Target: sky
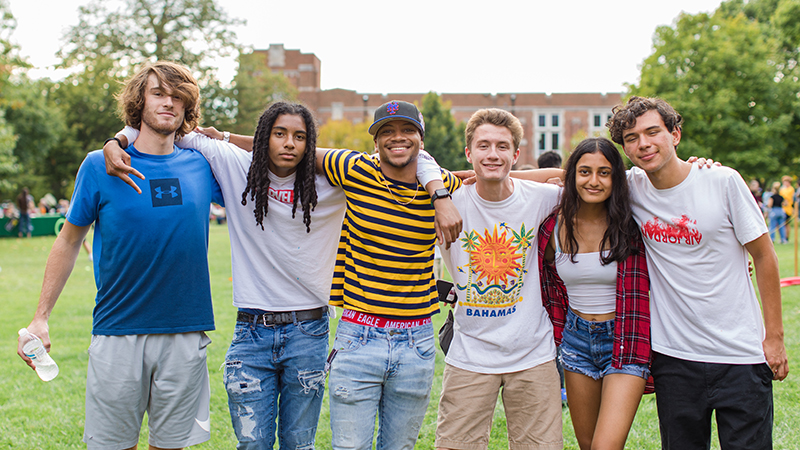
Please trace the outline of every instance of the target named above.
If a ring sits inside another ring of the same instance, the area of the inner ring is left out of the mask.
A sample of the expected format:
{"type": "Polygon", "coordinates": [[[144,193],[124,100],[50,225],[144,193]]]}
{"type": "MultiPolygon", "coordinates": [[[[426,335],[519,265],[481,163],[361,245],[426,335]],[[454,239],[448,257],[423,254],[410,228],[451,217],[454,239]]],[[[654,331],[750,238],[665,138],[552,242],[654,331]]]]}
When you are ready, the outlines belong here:
{"type": "MultiPolygon", "coordinates": [[[[396,3],[361,0],[216,0],[230,17],[247,20],[245,25],[234,27],[238,42],[248,48],[265,49],[272,43],[282,43],[287,48],[315,54],[321,61],[321,89],[343,88],[365,93],[419,93],[433,91],[440,93],[589,92],[623,92],[626,83],[637,84],[641,63],[653,50],[652,39],[657,26],[672,25],[680,13],[713,12],[721,0],[673,0],[668,2],[647,0],[534,0],[494,1],[408,0],[396,3]]],[[[32,72],[33,77],[60,77],[52,69],[66,29],[78,23],[78,6],[89,4],[89,0],[8,0],[18,25],[11,39],[21,47],[21,53],[38,69],[32,72]]],[[[218,62],[220,79],[228,83],[235,73],[236,64],[232,57],[218,62]]]]}

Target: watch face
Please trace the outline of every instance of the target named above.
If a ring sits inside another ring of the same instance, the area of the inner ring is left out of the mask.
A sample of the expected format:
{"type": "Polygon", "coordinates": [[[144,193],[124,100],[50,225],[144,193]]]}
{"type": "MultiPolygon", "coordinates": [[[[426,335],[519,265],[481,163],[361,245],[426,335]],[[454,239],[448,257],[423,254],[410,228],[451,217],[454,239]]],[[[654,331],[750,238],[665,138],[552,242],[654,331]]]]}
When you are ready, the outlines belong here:
{"type": "Polygon", "coordinates": [[[434,200],[445,197],[450,197],[450,193],[447,189],[443,188],[441,189],[435,190],[433,196],[432,195],[432,200],[434,200]]]}

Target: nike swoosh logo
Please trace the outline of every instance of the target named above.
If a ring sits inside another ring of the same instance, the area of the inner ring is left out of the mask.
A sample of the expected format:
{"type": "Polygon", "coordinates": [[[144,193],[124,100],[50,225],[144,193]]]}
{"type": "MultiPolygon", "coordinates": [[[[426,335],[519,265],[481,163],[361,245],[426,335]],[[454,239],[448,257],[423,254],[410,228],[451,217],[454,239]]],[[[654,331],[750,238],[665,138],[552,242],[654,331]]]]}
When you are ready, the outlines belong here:
{"type": "Polygon", "coordinates": [[[210,432],[210,417],[204,421],[200,421],[199,419],[195,418],[196,423],[206,432],[210,432]]]}

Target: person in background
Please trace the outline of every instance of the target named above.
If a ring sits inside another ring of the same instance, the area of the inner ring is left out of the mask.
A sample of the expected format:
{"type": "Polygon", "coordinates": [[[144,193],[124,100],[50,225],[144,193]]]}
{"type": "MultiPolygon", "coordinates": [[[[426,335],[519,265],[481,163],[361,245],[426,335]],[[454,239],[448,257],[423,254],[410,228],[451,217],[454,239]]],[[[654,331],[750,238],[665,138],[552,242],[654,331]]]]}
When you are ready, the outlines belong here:
{"type": "Polygon", "coordinates": [[[772,187],[771,194],[768,199],[766,206],[769,216],[769,223],[773,242],[779,237],[778,243],[783,244],[788,242],[787,235],[787,217],[784,206],[785,201],[784,197],[780,194],[780,182],[775,182],[772,187]]]}
{"type": "Polygon", "coordinates": [[[749,189],[755,200],[760,209],[763,209],[762,195],[763,195],[761,187],[759,181],[756,179],[751,179],[749,183],[749,189]]]}
{"type": "MultiPolygon", "coordinates": [[[[779,190],[780,195],[784,198],[783,209],[786,215],[786,223],[790,222],[793,216],[794,204],[794,197],[795,191],[791,184],[792,179],[789,175],[784,175],[781,180],[781,186],[779,190]]],[[[788,242],[790,238],[790,230],[787,226],[786,231],[786,242],[788,242]]]]}
{"type": "Polygon", "coordinates": [[[538,166],[540,169],[549,168],[561,168],[562,162],[562,157],[560,152],[551,150],[545,152],[540,155],[537,161],[538,166]]]}
{"type": "Polygon", "coordinates": [[[16,199],[16,204],[19,212],[18,225],[18,237],[21,238],[25,236],[31,239],[33,228],[31,220],[31,216],[35,211],[34,200],[27,187],[24,187],[16,199]]]}

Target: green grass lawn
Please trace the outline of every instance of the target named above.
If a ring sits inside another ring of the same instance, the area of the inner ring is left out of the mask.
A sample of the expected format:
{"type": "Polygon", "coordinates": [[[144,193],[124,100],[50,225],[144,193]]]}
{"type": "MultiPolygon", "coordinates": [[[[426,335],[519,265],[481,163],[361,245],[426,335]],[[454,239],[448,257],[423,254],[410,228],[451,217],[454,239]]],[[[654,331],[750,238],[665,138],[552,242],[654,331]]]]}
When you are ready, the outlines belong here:
{"type": "MultiPolygon", "coordinates": [[[[30,322],[38,300],[46,259],[55,237],[49,236],[22,240],[11,238],[0,239],[0,283],[2,311],[0,318],[0,449],[74,449],[86,448],[82,442],[84,397],[87,357],[86,350],[90,341],[91,319],[95,289],[91,264],[82,250],[72,275],[52,314],[49,326],[53,345],[51,354],[60,366],[60,374],[53,382],[43,383],[16,355],[17,330],[30,322]]],[[[212,393],[212,440],[195,449],[233,449],[236,443],[230,422],[220,368],[233,331],[236,310],[231,306],[230,253],[227,228],[212,224],[210,240],[210,269],[217,329],[209,334],[214,342],[207,351],[212,393]]],[[[786,382],[774,384],[775,423],[774,436],[776,450],[800,448],[800,390],[796,374],[792,372],[786,382]]],[[[660,449],[654,396],[644,396],[628,440],[627,449],[660,449]]],[[[797,370],[800,356],[800,286],[783,288],[784,324],[791,369],[797,370]]],[[[439,351],[431,401],[417,445],[418,449],[432,449],[443,366],[443,355],[439,351]]],[[[507,449],[502,405],[498,401],[489,449],[507,449]]],[[[331,448],[327,392],[317,436],[317,447],[322,450],[331,448]]],[[[794,275],[794,245],[777,246],[782,278],[794,275]]],[[[565,448],[577,449],[568,414],[564,411],[565,448]]],[[[437,330],[445,318],[440,313],[433,319],[437,330]]],[[[143,432],[140,449],[146,448],[146,436],[143,432]]],[[[711,448],[720,448],[715,442],[711,448]]]]}

